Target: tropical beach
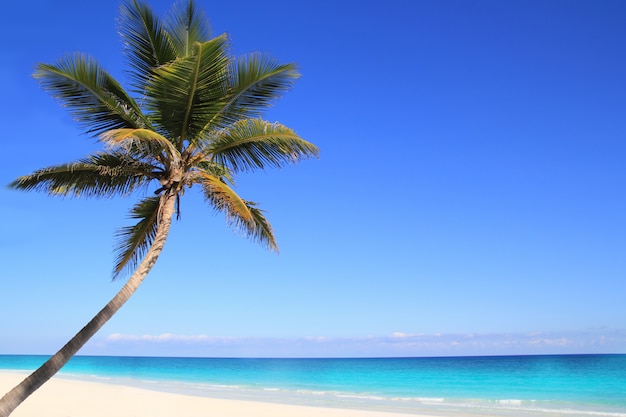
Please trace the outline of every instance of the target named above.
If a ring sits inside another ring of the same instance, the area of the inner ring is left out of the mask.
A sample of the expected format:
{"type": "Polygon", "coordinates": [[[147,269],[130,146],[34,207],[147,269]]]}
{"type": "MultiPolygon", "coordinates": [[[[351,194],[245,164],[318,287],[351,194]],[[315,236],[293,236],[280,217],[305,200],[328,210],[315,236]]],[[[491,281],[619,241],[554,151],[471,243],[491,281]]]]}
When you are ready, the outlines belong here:
{"type": "MultiPolygon", "coordinates": [[[[258,416],[289,417],[400,417],[404,414],[369,411],[312,407],[259,402],[218,399],[153,391],[128,386],[55,378],[39,390],[26,402],[15,411],[11,416],[20,417],[44,416],[51,417],[173,417],[253,417],[258,416]]],[[[0,390],[7,391],[27,374],[0,372],[0,390]]]]}
{"type": "MultiPolygon", "coordinates": [[[[64,416],[114,415],[125,416],[161,415],[166,416],[206,415],[225,416],[332,416],[337,415],[369,417],[398,415],[439,416],[513,416],[626,417],[626,411],[626,355],[551,355],[545,356],[489,357],[297,359],[210,358],[120,357],[74,356],[66,368],[25,402],[20,415],[38,415],[36,408],[52,409],[64,416]]],[[[0,389],[6,389],[28,374],[26,370],[35,368],[45,356],[0,355],[0,389]]]]}
{"type": "Polygon", "coordinates": [[[375,417],[405,416],[538,417],[626,417],[625,192],[626,2],[619,0],[490,0],[293,2],[289,1],[126,0],[99,2],[6,1],[0,27],[6,46],[2,67],[4,160],[0,174],[3,267],[0,289],[0,417],[60,416],[375,417]]]}

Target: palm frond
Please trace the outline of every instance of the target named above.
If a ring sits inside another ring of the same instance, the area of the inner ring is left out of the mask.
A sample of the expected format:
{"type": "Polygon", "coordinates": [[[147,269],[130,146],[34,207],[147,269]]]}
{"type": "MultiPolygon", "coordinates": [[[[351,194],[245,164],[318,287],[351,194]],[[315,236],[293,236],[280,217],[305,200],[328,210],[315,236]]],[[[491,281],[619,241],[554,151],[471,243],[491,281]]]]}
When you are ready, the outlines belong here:
{"type": "Polygon", "coordinates": [[[134,206],[131,212],[131,218],[139,220],[135,225],[122,228],[116,234],[118,241],[115,249],[116,259],[113,275],[115,280],[125,270],[130,270],[135,269],[148,250],[155,238],[159,222],[159,214],[162,198],[160,197],[148,197],[134,206]]]}
{"type": "Polygon", "coordinates": [[[263,244],[273,251],[279,252],[279,248],[276,241],[271,225],[265,216],[264,211],[257,208],[255,203],[248,201],[246,203],[251,213],[254,220],[252,229],[246,224],[242,225],[249,234],[248,236],[252,238],[253,240],[263,244]]]}
{"type": "Polygon", "coordinates": [[[179,58],[186,57],[191,54],[195,43],[203,43],[211,38],[211,29],[208,23],[208,20],[202,11],[197,8],[194,0],[189,0],[185,3],[176,3],[166,18],[167,29],[171,37],[174,47],[176,50],[179,58]]]}
{"type": "Polygon", "coordinates": [[[194,53],[188,57],[179,59],[156,70],[155,75],[147,87],[148,95],[146,104],[157,116],[163,127],[173,139],[176,146],[181,149],[183,141],[193,142],[198,134],[216,112],[222,107],[225,94],[227,71],[229,59],[228,54],[228,41],[226,36],[221,36],[201,44],[196,44],[194,53]]]}
{"type": "Polygon", "coordinates": [[[234,177],[230,169],[221,164],[211,160],[192,160],[188,163],[193,166],[203,174],[200,177],[205,174],[207,174],[221,179],[232,185],[235,185],[234,177]]]}
{"type": "Polygon", "coordinates": [[[227,184],[218,177],[209,174],[205,172],[201,172],[201,185],[206,198],[212,205],[217,210],[225,213],[229,219],[238,218],[245,222],[252,222],[253,218],[244,200],[227,184]]]}
{"type": "Polygon", "coordinates": [[[278,167],[304,159],[319,156],[319,150],[316,146],[302,139],[292,130],[278,123],[272,123],[259,119],[244,119],[235,123],[228,128],[221,131],[206,148],[215,161],[230,167],[235,171],[244,171],[254,169],[263,169],[266,165],[278,167]]]}
{"type": "Polygon", "coordinates": [[[160,156],[163,152],[171,157],[176,156],[180,158],[178,151],[169,140],[158,133],[148,129],[114,129],[101,134],[100,139],[108,146],[114,148],[120,148],[139,159],[147,159],[160,160],[160,156]]]}
{"type": "Polygon", "coordinates": [[[78,121],[86,127],[88,133],[97,133],[110,129],[130,127],[135,128],[145,127],[149,124],[137,104],[124,90],[115,79],[99,66],[95,60],[83,54],[76,53],[72,55],[67,55],[55,65],[39,64],[33,77],[39,79],[44,89],[50,92],[52,96],[60,100],[64,106],[68,108],[78,121]]]}
{"type": "Polygon", "coordinates": [[[278,247],[270,224],[264,216],[263,211],[257,208],[255,203],[244,200],[230,187],[223,181],[219,178],[208,174],[203,174],[201,184],[207,201],[217,210],[226,214],[227,222],[238,231],[243,233],[247,237],[267,247],[271,250],[278,251],[278,247]]]}
{"type": "Polygon", "coordinates": [[[215,126],[219,127],[233,122],[242,118],[255,117],[261,116],[263,111],[284,93],[292,87],[295,81],[300,75],[295,64],[279,64],[272,58],[264,54],[254,53],[243,56],[232,62],[230,70],[230,87],[228,99],[223,107],[212,120],[208,128],[215,126]]]}
{"type": "Polygon", "coordinates": [[[147,81],[152,74],[154,69],[166,63],[173,61],[176,57],[176,52],[173,44],[160,18],[154,15],[150,7],[142,1],[136,0],[127,0],[120,6],[120,17],[118,21],[119,32],[124,44],[125,53],[133,70],[131,74],[134,84],[142,92],[147,81]]]}
{"type": "Polygon", "coordinates": [[[89,197],[109,197],[115,195],[126,196],[139,187],[144,186],[155,177],[153,173],[156,167],[134,159],[121,153],[98,153],[74,162],[40,169],[29,175],[20,177],[11,183],[8,187],[26,191],[42,191],[51,195],[60,196],[89,197]]]}

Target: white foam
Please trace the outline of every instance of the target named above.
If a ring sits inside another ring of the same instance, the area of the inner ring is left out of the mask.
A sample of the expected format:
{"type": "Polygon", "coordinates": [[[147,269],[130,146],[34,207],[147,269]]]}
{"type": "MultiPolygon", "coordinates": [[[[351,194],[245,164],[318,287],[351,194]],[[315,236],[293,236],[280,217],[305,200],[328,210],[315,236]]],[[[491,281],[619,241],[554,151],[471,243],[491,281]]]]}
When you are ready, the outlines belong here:
{"type": "Polygon", "coordinates": [[[508,405],[522,405],[522,400],[514,399],[504,399],[500,400],[497,400],[498,405],[499,404],[508,405]]]}

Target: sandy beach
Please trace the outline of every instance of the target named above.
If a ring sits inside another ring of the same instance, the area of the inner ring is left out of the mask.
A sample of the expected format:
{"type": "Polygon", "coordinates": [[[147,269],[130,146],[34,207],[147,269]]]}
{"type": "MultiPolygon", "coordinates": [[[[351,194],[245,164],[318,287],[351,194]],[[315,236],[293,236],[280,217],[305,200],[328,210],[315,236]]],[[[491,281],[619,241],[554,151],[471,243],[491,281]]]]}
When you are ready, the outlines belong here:
{"type": "MultiPolygon", "coordinates": [[[[313,407],[199,397],[153,391],[127,386],[69,379],[57,376],[48,382],[17,408],[11,417],[33,417],[37,416],[56,417],[196,417],[208,416],[217,417],[352,417],[389,417],[416,416],[412,414],[313,407]]],[[[4,394],[25,377],[23,373],[1,371],[0,376],[0,394],[4,394]]]]}

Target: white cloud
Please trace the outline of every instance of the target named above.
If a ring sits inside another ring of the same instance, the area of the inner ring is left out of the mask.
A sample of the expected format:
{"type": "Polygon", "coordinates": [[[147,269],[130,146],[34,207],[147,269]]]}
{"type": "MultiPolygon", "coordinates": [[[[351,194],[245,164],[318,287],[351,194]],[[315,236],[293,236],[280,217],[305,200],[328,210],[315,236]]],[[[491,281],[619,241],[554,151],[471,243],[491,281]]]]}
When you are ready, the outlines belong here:
{"type": "Polygon", "coordinates": [[[233,339],[232,337],[215,337],[204,335],[186,335],[166,333],[158,335],[138,335],[114,333],[108,336],[105,340],[109,342],[166,342],[177,343],[181,342],[190,343],[210,343],[221,342],[233,339]]]}
{"type": "Polygon", "coordinates": [[[566,353],[617,353],[626,351],[626,330],[611,330],[603,329],[583,332],[553,333],[536,332],[523,334],[489,333],[441,334],[416,334],[396,332],[386,336],[369,336],[348,338],[319,336],[292,338],[273,338],[190,335],[167,333],[155,335],[112,334],[99,342],[91,343],[89,353],[97,354],[148,355],[199,356],[260,357],[292,357],[437,356],[535,354],[566,353]]]}

